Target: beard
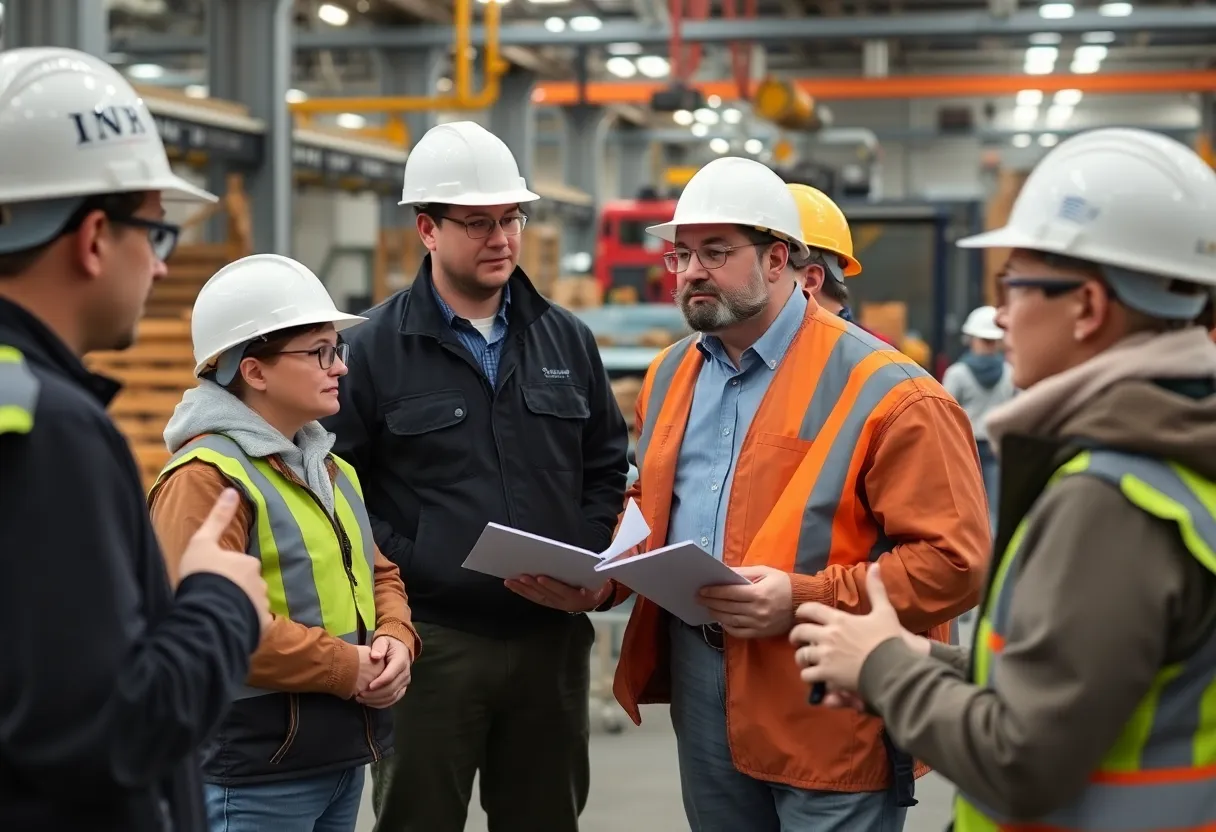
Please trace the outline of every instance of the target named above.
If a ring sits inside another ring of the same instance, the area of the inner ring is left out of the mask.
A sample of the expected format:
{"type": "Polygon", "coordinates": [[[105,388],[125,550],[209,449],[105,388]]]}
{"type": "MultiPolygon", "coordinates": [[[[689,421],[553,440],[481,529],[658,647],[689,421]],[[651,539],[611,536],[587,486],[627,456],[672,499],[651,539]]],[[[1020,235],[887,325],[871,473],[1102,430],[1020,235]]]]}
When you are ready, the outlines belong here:
{"type": "Polygon", "coordinates": [[[708,280],[687,283],[676,292],[675,299],[688,325],[695,331],[713,333],[756,317],[766,308],[769,301],[765,278],[757,266],[752,273],[752,278],[746,286],[725,291],[708,280]],[[692,295],[698,295],[696,302],[691,301],[692,295]]]}

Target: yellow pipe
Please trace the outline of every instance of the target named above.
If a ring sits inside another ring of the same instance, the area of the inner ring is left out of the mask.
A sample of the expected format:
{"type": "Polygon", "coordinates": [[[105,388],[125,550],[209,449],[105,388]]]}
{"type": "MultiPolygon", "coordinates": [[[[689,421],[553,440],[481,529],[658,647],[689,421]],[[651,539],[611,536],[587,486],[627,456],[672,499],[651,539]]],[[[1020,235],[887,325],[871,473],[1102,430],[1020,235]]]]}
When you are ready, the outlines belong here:
{"type": "Polygon", "coordinates": [[[455,0],[455,54],[454,58],[455,94],[447,96],[365,96],[315,98],[289,104],[289,109],[294,113],[305,115],[320,113],[371,112],[399,113],[446,109],[451,110],[479,110],[492,106],[498,99],[500,92],[500,79],[509,67],[500,56],[500,34],[501,4],[493,1],[487,5],[485,15],[486,41],[484,55],[485,84],[475,95],[471,89],[472,59],[469,54],[471,45],[472,0],[455,0]]]}

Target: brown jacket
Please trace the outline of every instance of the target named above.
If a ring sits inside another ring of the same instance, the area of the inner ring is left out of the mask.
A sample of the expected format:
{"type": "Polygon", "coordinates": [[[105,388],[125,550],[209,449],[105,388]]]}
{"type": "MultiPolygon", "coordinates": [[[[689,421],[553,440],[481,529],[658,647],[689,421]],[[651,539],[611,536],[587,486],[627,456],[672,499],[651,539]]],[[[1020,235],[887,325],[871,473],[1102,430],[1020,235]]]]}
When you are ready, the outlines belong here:
{"type": "MultiPolygon", "coordinates": [[[[247,684],[283,691],[325,693],[347,699],[354,697],[358,671],[358,648],[328,634],[324,630],[276,617],[266,631],[252,662],[247,684]]],[[[153,490],[149,499],[153,522],[163,550],[171,582],[176,586],[178,565],[191,537],[204,520],[228,482],[212,465],[196,460],[180,466],[153,490]]],[[[396,566],[377,550],[375,555],[374,590],[377,635],[387,635],[401,640],[415,656],[421,645],[411,622],[405,589],[396,566]]],[[[246,552],[253,517],[250,505],[243,498],[235,518],[219,542],[227,549],[246,552]]],[[[298,477],[274,457],[269,460],[278,471],[298,482],[298,477]]]]}
{"type": "MultiPolygon", "coordinates": [[[[1167,348],[1139,369],[1106,364],[1113,377],[1095,391],[1060,385],[1056,402],[1039,398],[1040,415],[1003,436],[1000,524],[996,545],[1002,551],[1023,515],[1028,522],[1021,573],[1016,574],[1010,627],[1002,654],[1000,694],[968,682],[969,658],[959,649],[935,644],[930,658],[913,654],[898,639],[885,642],[866,659],[861,678],[861,695],[885,721],[894,740],[993,810],[1020,818],[1034,818],[1065,806],[1084,789],[1088,777],[1113,744],[1162,667],[1192,654],[1216,628],[1216,578],[1185,549],[1176,527],[1132,507],[1116,488],[1092,477],[1070,477],[1042,494],[1047,477],[1084,441],[1179,462],[1208,479],[1216,476],[1216,349],[1210,344],[1189,355],[1167,348]],[[1153,380],[1154,366],[1168,378],[1153,380]],[[1053,423],[1046,413],[1066,414],[1053,423]]],[[[1166,343],[1195,348],[1186,338],[1174,335],[1166,343]]],[[[1196,328],[1194,338],[1206,342],[1206,334],[1196,328]]]]}

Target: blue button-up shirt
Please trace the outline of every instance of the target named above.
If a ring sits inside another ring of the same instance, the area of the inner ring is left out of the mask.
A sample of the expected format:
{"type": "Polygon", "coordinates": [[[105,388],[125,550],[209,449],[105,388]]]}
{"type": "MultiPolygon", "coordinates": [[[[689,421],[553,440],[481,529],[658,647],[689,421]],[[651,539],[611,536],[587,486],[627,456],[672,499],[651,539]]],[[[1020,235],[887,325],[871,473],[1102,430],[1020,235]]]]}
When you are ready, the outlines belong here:
{"type": "Polygon", "coordinates": [[[508,326],[507,311],[510,301],[510,289],[509,284],[504,287],[501,303],[488,340],[467,319],[457,316],[455,312],[443,299],[436,290],[434,296],[445,319],[462,344],[476,360],[492,385],[496,385],[499,364],[508,326]]]}
{"type": "Polygon", "coordinates": [[[738,369],[731,361],[721,341],[713,335],[703,336],[697,345],[705,357],[695,385],[688,423],[678,456],[668,534],[668,544],[691,540],[721,560],[727,507],[740,447],[773,377],[804,318],[807,301],[801,290],[795,289],[774,322],[755,344],[742,353],[738,369]]]}

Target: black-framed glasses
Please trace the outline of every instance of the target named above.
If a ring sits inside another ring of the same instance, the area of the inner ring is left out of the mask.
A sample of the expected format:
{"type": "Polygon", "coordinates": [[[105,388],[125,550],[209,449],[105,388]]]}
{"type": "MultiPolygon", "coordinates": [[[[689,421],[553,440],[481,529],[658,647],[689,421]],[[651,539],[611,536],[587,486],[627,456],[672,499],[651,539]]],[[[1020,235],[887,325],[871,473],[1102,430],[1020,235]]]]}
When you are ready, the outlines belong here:
{"type": "Polygon", "coordinates": [[[179,225],[132,216],[114,216],[107,213],[107,218],[112,222],[146,230],[150,246],[157,259],[163,262],[168,260],[177,245],[181,230],[179,225]]]}
{"type": "Polygon", "coordinates": [[[340,359],[346,365],[349,354],[349,343],[342,342],[336,345],[327,343],[309,350],[281,350],[279,354],[316,355],[320,369],[327,370],[333,366],[335,358],[340,359]]]}
{"type": "Polygon", "coordinates": [[[489,237],[493,232],[495,225],[500,226],[506,236],[519,236],[527,223],[527,215],[508,215],[498,220],[482,217],[466,220],[461,220],[450,217],[443,217],[442,219],[462,226],[470,239],[483,239],[489,237]]]}
{"type": "Polygon", "coordinates": [[[1013,288],[1038,289],[1048,298],[1056,298],[1076,290],[1085,285],[1089,281],[1073,279],[1063,280],[1044,277],[1005,277],[1000,279],[1001,286],[1006,289],[1013,288]]]}
{"type": "Polygon", "coordinates": [[[752,248],[769,243],[747,243],[749,244],[731,245],[707,244],[694,249],[681,248],[664,253],[663,257],[666,268],[673,273],[681,273],[687,270],[690,265],[694,253],[702,266],[706,269],[719,269],[725,264],[731,251],[747,248],[752,248]]]}

